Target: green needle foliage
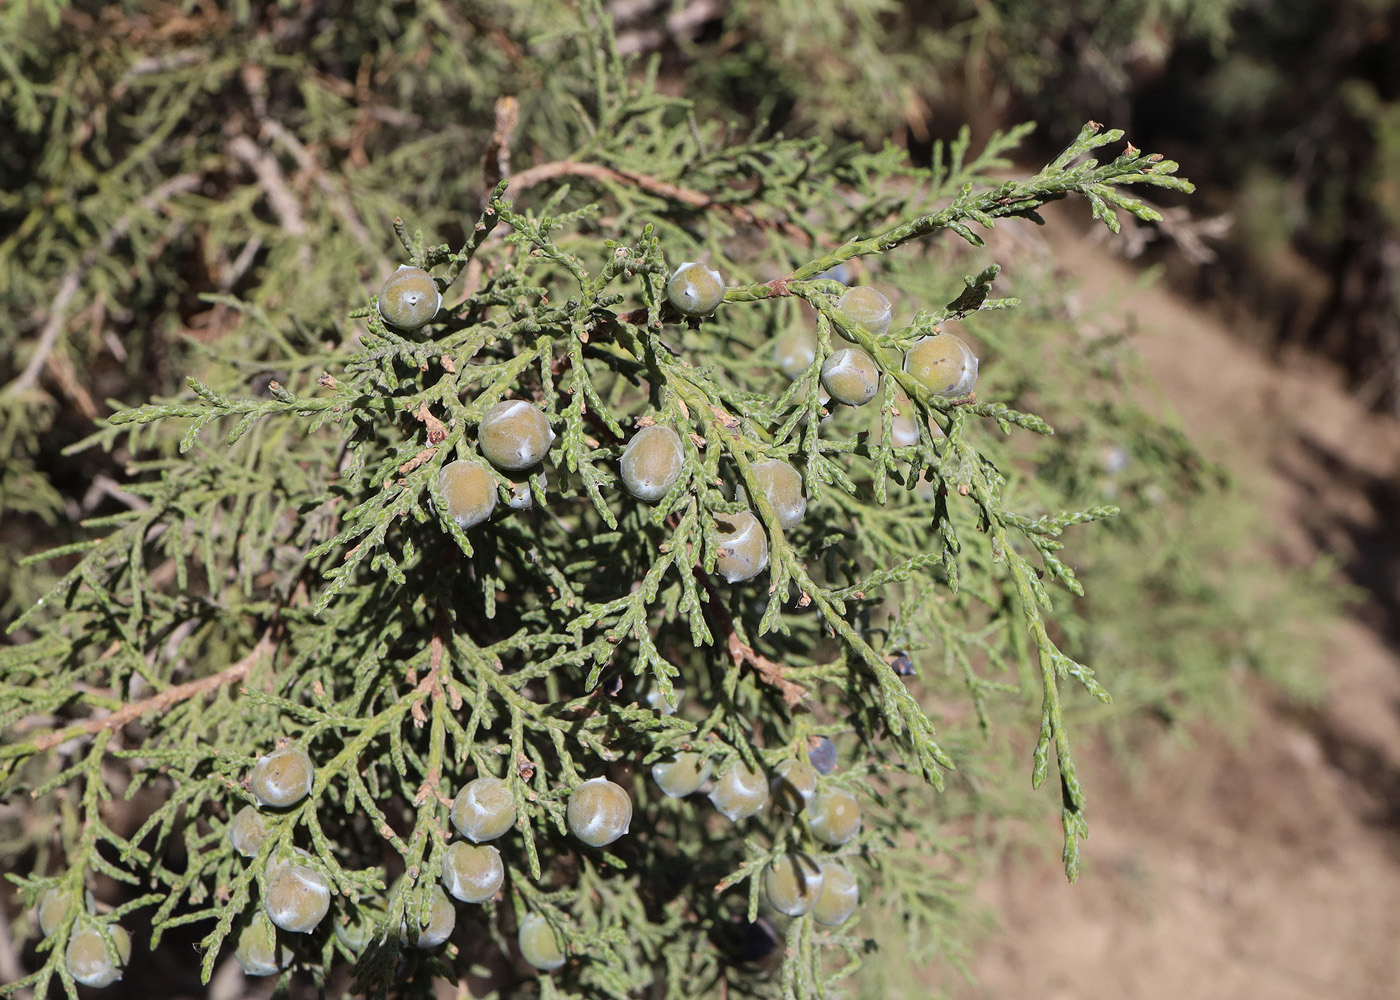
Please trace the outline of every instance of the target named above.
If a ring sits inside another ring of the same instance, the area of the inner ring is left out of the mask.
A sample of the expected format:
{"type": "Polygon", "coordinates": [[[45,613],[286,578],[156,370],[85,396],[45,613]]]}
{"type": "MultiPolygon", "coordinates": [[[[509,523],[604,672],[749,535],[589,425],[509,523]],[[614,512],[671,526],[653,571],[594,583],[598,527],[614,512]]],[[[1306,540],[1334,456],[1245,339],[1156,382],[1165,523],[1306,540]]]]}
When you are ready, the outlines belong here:
{"type": "MultiPolygon", "coordinates": [[[[1121,442],[1154,478],[1122,487],[1135,510],[1149,490],[1205,490],[1211,478],[1178,435],[1135,406],[1112,337],[1074,347],[1072,390],[1015,360],[1046,320],[1035,312],[1021,329],[983,235],[1003,220],[1036,220],[1046,202],[1078,196],[1112,229],[1119,209],[1154,219],[1132,192],[1151,186],[1189,192],[1174,163],[1121,144],[1122,133],[1091,123],[1044,170],[1012,180],[1010,156],[1027,128],[992,136],[975,156],[966,132],[917,169],[892,147],[873,152],[715,125],[622,59],[602,12],[591,6],[543,38],[509,72],[554,71],[527,107],[497,101],[472,142],[487,179],[443,181],[470,213],[423,208],[444,243],[410,231],[383,186],[394,168],[439,170],[450,137],[427,135],[354,184],[313,184],[334,250],[287,238],[287,218],[264,223],[266,280],[247,293],[213,288],[203,300],[237,321],[237,336],[202,348],[184,389],[146,403],[122,403],[68,456],[125,455],[120,510],[88,519],[81,538],[28,561],[58,568],[50,587],[8,626],[17,642],[0,650],[0,782],[54,823],[9,835],[5,857],[35,862],[12,877],[27,905],[49,892],[68,903],[19,986],[76,995],[65,948],[86,925],[150,924],[137,950],[194,933],[204,980],[237,949],[246,970],[275,873],[292,861],[316,871],[331,888],[330,914],[309,934],[276,933],[264,971],[338,990],[349,966],[366,994],[430,995],[435,981],[486,968],[487,991],[555,996],[826,996],[865,961],[873,939],[767,907],[762,878],[773,860],[795,851],[842,862],[906,930],[909,961],[957,955],[958,866],[970,848],[940,820],[997,811],[988,793],[969,794],[984,766],[993,716],[1030,705],[1032,784],[1058,784],[1066,876],[1078,876],[1087,802],[1071,748],[1076,714],[1110,696],[1081,653],[1094,633],[1066,541],[1069,529],[1118,514],[1086,472],[1106,442],[1121,442]],[[454,907],[459,930],[444,946],[423,948],[460,788],[483,775],[505,782],[517,820],[498,840],[506,877],[493,901],[454,907]],[[702,797],[739,766],[768,778],[787,762],[817,762],[834,739],[839,763],[816,786],[855,794],[861,820],[847,838],[817,804],[727,820],[702,797]],[[479,454],[478,424],[501,400],[524,400],[545,415],[555,436],[543,465],[507,475],[479,454]],[[902,369],[905,350],[944,327],[984,346],[982,387],[961,397],[934,395],[902,369]],[[633,433],[654,423],[677,430],[685,450],[679,479],[654,505],[633,500],[620,480],[618,459],[633,433]],[[398,263],[428,269],[444,298],[437,317],[414,332],[386,326],[371,290],[398,263]],[[594,848],[570,831],[573,791],[606,776],[631,796],[630,828],[594,848]],[[499,496],[491,519],[464,530],[450,515],[439,472],[458,459],[486,465],[499,496]],[[848,340],[874,357],[882,378],[874,400],[859,409],[826,400],[821,365],[848,340]],[[274,810],[250,780],[259,758],[290,744],[315,764],[309,795],[274,810]],[[667,301],[666,281],[683,261],[705,261],[725,276],[725,299],[713,316],[687,321],[667,301]],[[877,336],[836,309],[844,271],[899,293],[895,325],[877,336]],[[752,580],[725,583],[721,524],[743,511],[759,519],[768,558],[752,580]],[[784,529],[754,467],[778,458],[802,472],[807,515],[784,529]],[[707,757],[714,776],[691,797],[667,798],[648,777],[653,764],[685,751],[707,757]],[[103,874],[129,888],[118,907],[88,913],[83,892],[103,874]],[[291,301],[301,263],[320,276],[308,299],[343,294],[333,312],[291,301]],[[793,334],[810,342],[811,360],[784,376],[773,351],[793,334]],[[1074,424],[1062,443],[1044,417],[1006,402],[1039,398],[1074,424]],[[554,932],[565,962],[538,975],[525,961],[549,950],[536,917],[554,932]],[[517,117],[538,155],[524,170],[509,168],[517,117]],[[964,796],[930,818],[928,786],[964,796]],[[262,839],[237,826],[234,816],[255,808],[262,839]],[[571,106],[553,88],[590,95],[571,106]]],[[[176,63],[186,102],[199,100],[204,72],[176,63]]],[[[466,60],[433,37],[422,58],[466,60]]],[[[1132,704],[1174,705],[1170,684],[1132,704]]]]}

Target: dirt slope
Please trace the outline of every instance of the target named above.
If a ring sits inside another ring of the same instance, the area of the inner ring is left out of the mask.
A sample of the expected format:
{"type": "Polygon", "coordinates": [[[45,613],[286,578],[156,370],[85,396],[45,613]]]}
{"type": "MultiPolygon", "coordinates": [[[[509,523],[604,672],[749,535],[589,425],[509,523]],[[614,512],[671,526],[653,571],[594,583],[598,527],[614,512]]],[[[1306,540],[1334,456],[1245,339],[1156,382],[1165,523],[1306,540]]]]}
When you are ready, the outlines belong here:
{"type": "MultiPolygon", "coordinates": [[[[1315,713],[1288,712],[1261,691],[1250,708],[1252,726],[1246,736],[1200,734],[1192,746],[1169,745],[1130,779],[1106,759],[1084,761],[1093,786],[1086,870],[1076,886],[1066,885],[1053,849],[1010,862],[980,890],[1008,933],[996,936],[974,967],[977,983],[960,991],[960,999],[1115,1000],[1278,998],[1390,998],[1400,996],[1400,499],[1400,424],[1365,412],[1346,396],[1324,362],[1305,358],[1269,360],[1192,303],[1160,287],[1134,297],[1139,348],[1204,451],[1230,468],[1282,536],[1280,564],[1305,565],[1326,554],[1341,564],[1338,577],[1364,589],[1351,617],[1330,629],[1323,660],[1330,693],[1315,713]]],[[[1135,271],[1068,227],[1051,226],[1057,265],[1083,284],[1086,295],[1114,294],[1135,279],[1135,271]]]]}

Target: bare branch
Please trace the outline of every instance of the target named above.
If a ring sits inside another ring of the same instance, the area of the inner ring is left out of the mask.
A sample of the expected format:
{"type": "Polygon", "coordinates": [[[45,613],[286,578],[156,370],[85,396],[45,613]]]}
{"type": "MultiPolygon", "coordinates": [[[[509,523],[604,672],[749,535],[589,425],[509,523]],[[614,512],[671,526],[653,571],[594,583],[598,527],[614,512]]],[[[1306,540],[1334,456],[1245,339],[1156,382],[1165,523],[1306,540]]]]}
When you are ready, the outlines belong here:
{"type": "Polygon", "coordinates": [[[212,693],[224,687],[241,682],[264,656],[271,654],[275,648],[273,629],[269,627],[249,653],[234,664],[215,674],[169,688],[151,697],[128,704],[107,716],[88,719],[79,724],[44,735],[35,741],[35,752],[43,752],[76,737],[91,736],[104,731],[116,731],[151,711],[163,711],[192,698],[212,693]]]}
{"type": "Polygon", "coordinates": [[[709,594],[709,600],[706,606],[725,638],[726,651],[736,665],[748,664],[764,682],[778,689],[787,705],[791,708],[801,703],[808,695],[807,688],[786,678],[784,665],[758,653],[739,636],[733,618],[724,606],[719,592],[702,568],[698,564],[692,568],[696,578],[709,594]]]}

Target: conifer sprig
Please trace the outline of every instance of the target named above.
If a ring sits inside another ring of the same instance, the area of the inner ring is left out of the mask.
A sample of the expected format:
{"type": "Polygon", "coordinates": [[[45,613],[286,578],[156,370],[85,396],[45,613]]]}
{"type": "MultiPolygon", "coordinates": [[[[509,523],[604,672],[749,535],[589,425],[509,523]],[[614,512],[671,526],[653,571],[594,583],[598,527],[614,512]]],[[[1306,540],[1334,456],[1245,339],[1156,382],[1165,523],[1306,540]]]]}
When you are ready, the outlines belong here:
{"type": "MultiPolygon", "coordinates": [[[[272,213],[250,219],[249,257],[306,267],[293,282],[271,265],[265,292],[213,281],[205,306],[238,324],[245,343],[191,348],[201,366],[172,397],[122,405],[70,454],[110,453],[129,475],[84,539],[49,553],[58,581],[9,628],[23,643],[0,650],[0,781],[58,818],[56,838],[29,834],[36,875],[18,878],[26,903],[57,887],[79,911],[83,886],[103,872],[131,888],[115,912],[74,917],[42,945],[42,967],[18,986],[75,988],[62,954],[78,923],[141,912],[161,938],[195,927],[207,979],[266,901],[274,868],[296,858],[333,887],[332,920],[295,948],[296,971],[353,961],[365,992],[429,990],[433,975],[460,975],[473,957],[455,948],[424,956],[406,946],[449,862],[454,793],[476,775],[504,780],[519,819],[500,844],[508,879],[494,903],[456,911],[503,954],[527,912],[558,933],[568,960],[540,995],[623,998],[650,989],[815,998],[858,969],[870,944],[860,923],[831,929],[803,914],[782,930],[760,908],[767,865],[813,845],[810,817],[771,810],[731,825],[697,798],[669,799],[646,772],[677,753],[702,753],[717,775],[741,764],[771,774],[836,738],[842,767],[820,785],[860,792],[865,828],[820,853],[859,870],[862,889],[937,947],[957,906],[957,873],[930,875],[925,860],[966,849],[932,822],[900,828],[928,804],[927,782],[954,794],[974,785],[997,713],[1025,701],[1040,707],[1033,780],[1047,779],[1052,747],[1061,781],[1066,873],[1077,875],[1086,801],[1070,755],[1077,687],[1107,698],[1074,637],[1075,610],[1051,594],[1083,595],[1067,529],[1114,516],[1116,507],[1042,477],[1053,428],[997,380],[1018,298],[994,298],[1000,266],[951,257],[954,241],[982,251],[985,229],[1076,194],[1112,229],[1118,208],[1152,218],[1126,191],[1144,186],[1190,190],[1171,163],[1132,150],[1101,158],[1121,134],[1090,125],[1041,172],[1007,181],[1024,127],[990,137],[976,154],[967,130],[918,170],[891,147],[870,154],[708,121],[621,59],[596,3],[582,5],[593,31],[556,30],[523,58],[539,94],[470,107],[478,122],[495,118],[482,184],[458,149],[467,130],[401,143],[349,181],[322,173],[319,150],[276,122],[227,146],[258,182],[227,200],[272,213]],[[479,425],[493,405],[512,398],[536,407],[557,434],[545,465],[520,473],[489,467],[496,513],[474,528],[458,525],[439,474],[453,459],[478,461],[479,425]],[[310,795],[284,812],[262,811],[266,837],[248,857],[228,837],[238,811],[256,802],[249,771],[281,741],[306,749],[317,764],[310,795]],[[911,346],[945,328],[973,331],[992,377],[981,397],[933,395],[899,363],[911,346]],[[392,218],[391,262],[429,269],[444,308],[418,331],[389,326],[362,276],[384,263],[372,220],[392,218]],[[684,468],[655,505],[634,501],[619,477],[620,454],[637,430],[657,423],[678,432],[684,468]],[[636,807],[631,834],[587,850],[570,834],[569,801],[590,777],[624,781],[636,807]],[[871,354],[883,377],[877,396],[860,411],[823,400],[822,363],[846,341],[871,354]],[[666,295],[667,277],[686,259],[719,265],[730,284],[714,316],[684,320],[666,295]],[[752,582],[724,583],[721,517],[755,515],[768,545],[768,565],[752,582]],[[896,294],[900,322],[878,335],[836,307],[854,274],[896,294]],[[759,469],[777,459],[801,469],[809,513],[786,526],[759,469]],[[451,160],[452,195],[410,202],[384,177],[419,167],[451,160]],[[772,347],[791,330],[810,332],[812,359],[789,380],[774,370],[772,347]],[[773,975],[740,966],[745,936],[766,932],[790,952],[773,975]],[[377,929],[363,949],[332,933],[353,919],[377,929]],[[310,321],[288,310],[303,285],[310,301],[333,300],[310,321]],[[119,828],[109,817],[121,796],[139,821],[119,828]],[[277,158],[285,152],[306,186],[289,185],[277,158]],[[322,248],[286,236],[307,230],[331,234],[322,248]],[[511,172],[511,155],[550,157],[511,172]]],[[[108,182],[139,187],[113,228],[146,246],[159,225],[198,215],[210,151],[162,183],[160,143],[125,150],[108,182]]],[[[209,78],[204,67],[154,75],[142,120],[168,136],[209,78]]],[[[346,135],[362,123],[312,76],[305,85],[346,135]]],[[[72,296],[131,285],[119,269],[76,279],[72,296]]],[[[1152,424],[1141,443],[1184,466],[1184,446],[1152,424]]],[[[268,96],[247,76],[250,103],[268,96]]]]}
{"type": "MultiPolygon", "coordinates": [[[[823,271],[946,231],[980,246],[975,230],[1071,193],[1132,209],[1119,184],[1185,187],[1170,164],[1131,152],[1105,163],[1076,161],[1120,136],[1089,125],[1056,161],[1028,180],[979,186],[976,176],[1008,146],[1001,138],[968,167],[963,142],[921,180],[959,188],[948,205],[806,260],[778,279],[730,287],[715,327],[793,296],[815,310],[818,343],[808,370],[777,394],[767,371],[690,351],[659,290],[669,267],[661,223],[591,249],[569,230],[596,226],[601,206],[549,215],[518,209],[501,182],[463,246],[428,248],[397,225],[410,264],[443,267],[446,293],[470,263],[482,263],[482,283],[450,306],[428,338],[397,334],[369,307],[360,350],[340,358],[325,354],[319,379],[305,358],[289,358],[290,383],[270,382],[269,399],[239,398],[191,377],[188,397],[118,411],[85,446],[111,447],[140,427],[179,421],[181,455],[131,491],[150,502],[110,521],[41,605],[53,608],[41,640],[3,653],[10,716],[61,707],[76,722],[3,750],[12,783],[64,740],[95,735],[37,788],[82,787],[87,835],[68,856],[71,869],[136,878],[97,850],[104,843],[161,885],[156,931],[214,918],[203,942],[206,978],[242,915],[267,889],[262,863],[304,836],[315,866],[351,902],[385,891],[388,876],[346,854],[338,802],[426,885],[441,869],[452,774],[505,772],[522,819],[520,906],[551,914],[561,928],[579,927],[583,914],[529,888],[553,868],[543,852],[563,832],[562,795],[602,765],[636,754],[648,759],[701,742],[768,766],[789,751],[751,749],[752,726],[802,741],[808,713],[876,719],[916,773],[939,788],[955,759],[939,744],[933,722],[866,622],[869,610],[900,594],[954,596],[975,575],[982,603],[1018,614],[1044,689],[1033,781],[1043,782],[1054,746],[1064,800],[1066,874],[1076,877],[1085,803],[1072,758],[1060,683],[1071,678],[1106,701],[1094,674],[1058,649],[1046,621],[1053,608],[1042,574],[1076,595],[1083,590],[1059,551],[1064,528],[1115,514],[1111,506],[1037,515],[1008,507],[1006,475],[979,448],[976,422],[1051,434],[1044,421],[994,402],[932,395],[897,365],[898,352],[948,322],[1016,305],[989,297],[998,268],[968,278],[958,297],[879,337],[842,319],[823,271]],[[527,477],[535,511],[466,533],[449,518],[437,473],[453,454],[470,454],[474,427],[490,405],[506,397],[534,399],[560,431],[554,470],[527,477]],[[267,732],[291,734],[322,760],[312,798],[274,825],[252,865],[233,864],[214,826],[188,819],[214,812],[267,732]],[[878,438],[825,433],[819,371],[838,331],[878,358],[890,412],[900,391],[920,429],[916,446],[891,447],[887,411],[878,438]],[[684,479],[655,510],[623,501],[613,462],[637,421],[670,421],[690,434],[684,479]],[[763,587],[728,589],[715,583],[715,517],[753,505],[772,547],[763,587]],[[836,534],[784,529],[753,468],[776,456],[807,468],[812,502],[836,517],[836,534]],[[135,783],[167,791],[131,841],[103,826],[91,810],[108,792],[97,767],[110,753],[128,763],[135,783]],[[922,551],[864,519],[871,503],[905,509],[890,483],[911,489],[921,477],[932,502],[908,508],[933,528],[922,551]],[[601,689],[621,683],[670,703],[706,688],[715,700],[702,722],[608,700],[601,689]],[[272,620],[232,668],[176,684],[180,664],[237,648],[272,620]],[[823,660],[786,659],[810,641],[816,623],[837,642],[823,660]],[[181,873],[151,863],[179,836],[195,861],[181,873]],[[140,749],[122,750],[110,741],[144,717],[140,749]],[[969,567],[965,542],[984,538],[992,562],[969,567]],[[35,668],[64,661],[48,700],[35,668]],[[150,580],[170,572],[184,595],[167,598],[150,580]],[[116,695],[136,683],[157,689],[142,701],[116,695]],[[65,679],[100,679],[106,688],[72,687],[65,679]]],[[[856,961],[854,943],[794,922],[781,991],[816,996],[830,985],[818,944],[856,961]]],[[[600,937],[582,980],[601,995],[624,996],[645,978],[625,952],[647,941],[600,937]]],[[[985,725],[985,700],[1006,687],[979,677],[936,597],[928,618],[985,725]]],[[[665,203],[688,202],[672,183],[623,172],[600,179],[665,203]]],[[[751,878],[784,848],[759,842],[720,890],[751,878]]],[[[798,158],[807,148],[781,143],[729,152],[739,162],[798,158]]],[[[607,851],[614,872],[628,878],[639,858],[607,851]]],[[[391,895],[385,927],[402,918],[410,896],[391,895]]],[[[745,891],[750,921],[760,900],[756,881],[745,891]]]]}

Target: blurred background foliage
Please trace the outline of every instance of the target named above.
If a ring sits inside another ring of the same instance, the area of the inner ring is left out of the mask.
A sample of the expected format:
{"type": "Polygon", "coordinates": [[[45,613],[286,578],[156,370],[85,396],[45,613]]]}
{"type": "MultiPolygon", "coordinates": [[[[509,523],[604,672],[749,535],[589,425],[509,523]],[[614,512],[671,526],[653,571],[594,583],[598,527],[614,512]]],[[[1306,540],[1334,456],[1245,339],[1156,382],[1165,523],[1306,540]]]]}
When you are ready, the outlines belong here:
{"type": "Polygon", "coordinates": [[[1183,253],[1174,235],[1193,243],[1190,226],[1153,229],[1152,259],[1172,264],[1174,281],[1215,302],[1270,346],[1318,348],[1346,369],[1359,396],[1371,406],[1400,411],[1400,5],[1392,0],[1104,0],[1048,5],[1033,0],[946,0],[902,3],[856,0],[830,18],[803,18],[797,2],[736,1],[728,3],[674,5],[681,10],[707,5],[716,15],[679,46],[685,87],[715,93],[716,106],[745,109],[778,125],[874,143],[892,139],[918,155],[968,122],[978,137],[1024,119],[1036,120],[1043,153],[1088,117],[1122,126],[1140,147],[1160,150],[1188,166],[1200,189],[1189,210],[1197,218],[1220,217],[1214,254],[1183,253]]]}
{"type": "MultiPolygon", "coordinates": [[[[179,391],[186,375],[259,393],[280,371],[282,335],[335,350],[344,318],[394,266],[393,217],[456,245],[488,192],[497,97],[515,95],[520,112],[509,164],[516,172],[572,148],[590,53],[573,32],[579,5],[568,0],[189,2],[15,2],[0,8],[0,298],[6,304],[0,358],[0,621],[15,618],[67,567],[22,557],[82,537],[81,520],[124,509],[128,452],[64,452],[112,408],[179,391]]],[[[1228,216],[1233,224],[1206,248],[1183,215],[1127,244],[1170,264],[1171,278],[1216,298],[1276,344],[1318,345],[1347,367],[1364,399],[1400,408],[1400,5],[1386,0],[1107,0],[1054,6],[1034,0],[673,0],[612,0],[620,47],[659,88],[694,100],[698,119],[728,122],[733,143],[775,132],[907,149],[918,162],[967,122],[975,145],[1025,117],[1041,122],[1026,162],[1062,145],[1091,117],[1125,129],[1137,146],[1166,152],[1201,186],[1190,216],[1228,216]]],[[[1331,601],[1316,578],[1283,578],[1259,559],[1247,504],[1166,420],[1112,310],[1079,311],[1046,249],[1031,239],[1004,279],[1026,303],[1013,326],[968,322],[982,347],[985,393],[1043,414],[1061,433],[1038,450],[1011,455],[1025,487],[1077,503],[1119,502],[1123,518],[1073,539],[1090,598],[1059,609],[1067,653],[1102,667],[1116,704],[1077,699],[1074,708],[1122,746],[1229,704],[1240,677],[1260,673],[1299,697],[1318,691],[1305,629],[1331,601]]],[[[1025,761],[1000,747],[955,776],[948,795],[923,808],[967,843],[1000,843],[988,819],[1027,812],[1025,761]]],[[[982,251],[936,247],[895,263],[877,279],[934,301],[991,259],[982,251]]],[[[968,931],[951,903],[945,927],[903,927],[916,956],[956,953],[968,931]]],[[[985,739],[977,719],[941,718],[953,751],[985,739]]],[[[177,431],[147,437],[145,454],[175,451],[177,431]]],[[[892,988],[887,967],[870,973],[871,993],[892,988]]]]}

